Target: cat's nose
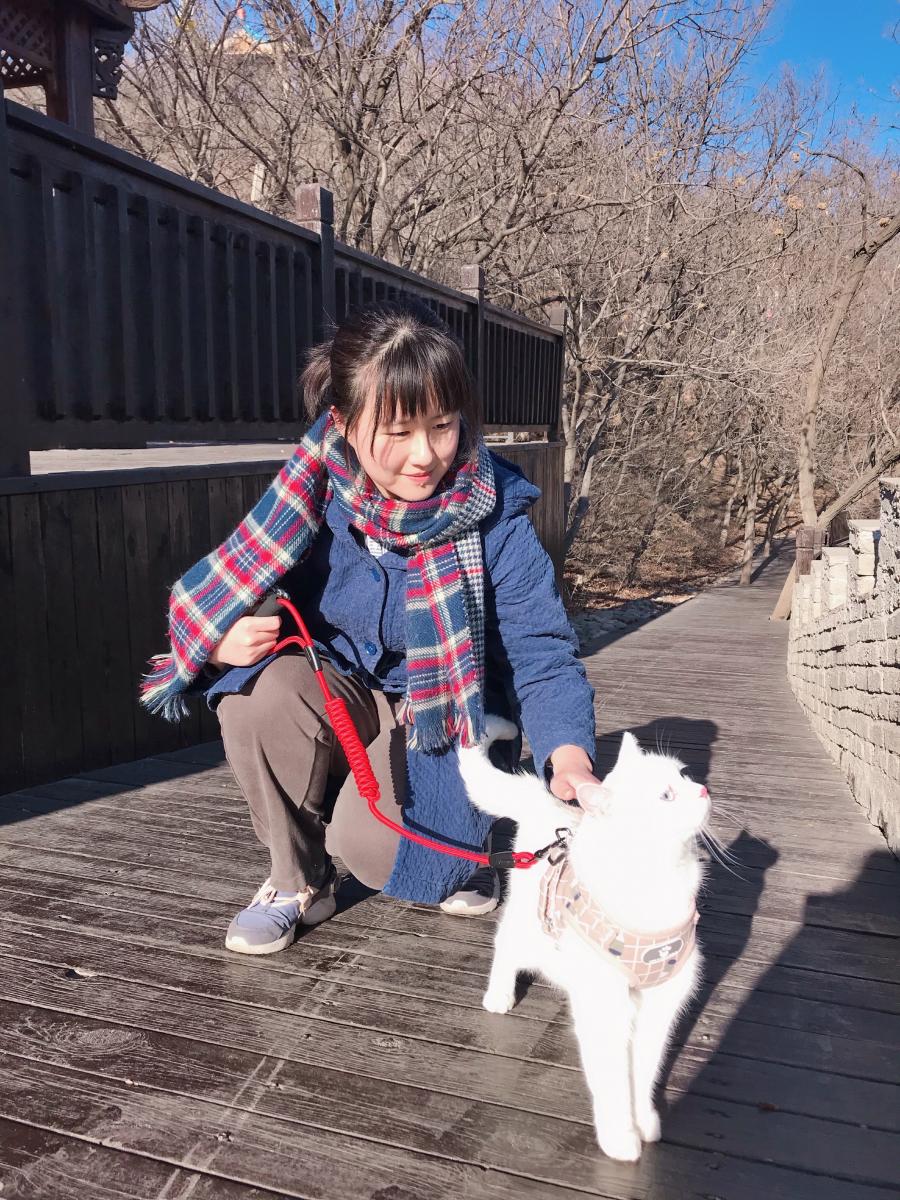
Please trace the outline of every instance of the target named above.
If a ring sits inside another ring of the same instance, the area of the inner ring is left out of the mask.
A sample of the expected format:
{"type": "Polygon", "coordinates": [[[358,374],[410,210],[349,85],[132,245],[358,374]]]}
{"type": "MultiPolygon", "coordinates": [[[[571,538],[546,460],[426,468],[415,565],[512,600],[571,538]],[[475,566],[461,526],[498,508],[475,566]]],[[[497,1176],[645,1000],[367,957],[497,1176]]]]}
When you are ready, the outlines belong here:
{"type": "Polygon", "coordinates": [[[700,793],[701,798],[709,798],[709,792],[705,786],[701,786],[700,793]]]}

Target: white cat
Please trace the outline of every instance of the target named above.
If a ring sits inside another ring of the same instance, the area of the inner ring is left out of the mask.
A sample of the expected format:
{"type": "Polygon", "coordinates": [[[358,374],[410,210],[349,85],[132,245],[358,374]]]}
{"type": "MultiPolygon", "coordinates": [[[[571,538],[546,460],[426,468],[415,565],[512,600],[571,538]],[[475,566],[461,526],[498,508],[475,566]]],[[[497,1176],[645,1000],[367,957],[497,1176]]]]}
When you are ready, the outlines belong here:
{"type": "Polygon", "coordinates": [[[495,737],[514,737],[515,727],[491,716],[484,747],[459,751],[460,772],[475,807],[518,822],[515,850],[534,850],[553,842],[559,829],[566,844],[530,868],[509,871],[509,894],[500,916],[485,1008],[503,1014],[514,1006],[517,973],[538,972],[567,992],[586,1078],[593,1097],[595,1125],[600,1148],[615,1160],[636,1161],[643,1144],[660,1138],[660,1120],[653,1101],[654,1087],[673,1023],[697,986],[702,960],[695,943],[696,896],[703,875],[695,841],[710,813],[707,789],[686,778],[683,765],[672,757],[642,751],[632,734],[624,733],[617,762],[601,786],[581,785],[578,808],[557,801],[534,775],[501,773],[488,761],[486,748],[495,737]]]}

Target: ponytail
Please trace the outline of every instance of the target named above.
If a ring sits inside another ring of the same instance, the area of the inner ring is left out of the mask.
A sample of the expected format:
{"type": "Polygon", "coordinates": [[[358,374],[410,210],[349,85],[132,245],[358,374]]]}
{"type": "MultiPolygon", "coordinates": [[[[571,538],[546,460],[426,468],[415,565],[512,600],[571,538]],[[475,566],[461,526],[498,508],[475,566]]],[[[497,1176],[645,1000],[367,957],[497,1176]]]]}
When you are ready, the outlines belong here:
{"type": "Polygon", "coordinates": [[[300,376],[300,385],[304,407],[310,422],[314,422],[330,403],[329,394],[331,387],[331,354],[333,338],[311,347],[308,355],[307,362],[300,376]]]}

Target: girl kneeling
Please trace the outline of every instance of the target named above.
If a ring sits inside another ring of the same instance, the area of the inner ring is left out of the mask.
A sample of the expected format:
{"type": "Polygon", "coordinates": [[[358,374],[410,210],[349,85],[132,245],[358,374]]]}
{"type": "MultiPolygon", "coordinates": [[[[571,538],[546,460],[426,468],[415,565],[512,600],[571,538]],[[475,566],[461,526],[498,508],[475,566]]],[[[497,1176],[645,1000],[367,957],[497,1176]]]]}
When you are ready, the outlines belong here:
{"type": "Polygon", "coordinates": [[[261,599],[276,585],[298,605],[316,642],[331,690],[344,698],[380,783],[382,812],[439,841],[480,851],[489,833],[490,818],[470,806],[458,770],[455,748],[480,739],[486,711],[507,716],[526,730],[538,772],[561,799],[573,799],[578,783],[593,780],[594,701],[554,579],[553,567],[526,514],[539,494],[515,466],[488,450],[480,436],[477,395],[459,344],[429,307],[406,301],[369,305],[339,324],[332,338],[312,350],[301,381],[312,427],[266,492],[228,539],[175,583],[169,602],[170,653],[154,659],[141,693],[144,704],[174,720],[187,710],[183,696],[202,692],[219,717],[227,759],[247,801],[255,833],[271,854],[271,874],[227,930],[226,947],[245,954],[273,953],[292,942],[298,923],[315,924],[335,913],[335,854],[362,883],[398,898],[436,904],[451,914],[476,915],[496,907],[499,891],[495,873],[404,840],[371,817],[325,716],[322,695],[307,658],[294,647],[272,653],[281,635],[281,615],[252,616],[261,599]]]}

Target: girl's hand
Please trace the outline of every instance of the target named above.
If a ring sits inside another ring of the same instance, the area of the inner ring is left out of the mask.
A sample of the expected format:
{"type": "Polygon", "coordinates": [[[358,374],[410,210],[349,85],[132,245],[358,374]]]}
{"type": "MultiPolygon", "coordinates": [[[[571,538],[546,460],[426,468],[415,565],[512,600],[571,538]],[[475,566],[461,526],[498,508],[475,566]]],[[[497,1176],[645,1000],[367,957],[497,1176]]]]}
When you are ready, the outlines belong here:
{"type": "Polygon", "coordinates": [[[551,792],[558,798],[565,801],[575,800],[578,786],[587,783],[599,786],[601,782],[592,772],[590,759],[582,748],[574,745],[564,745],[556,749],[550,756],[553,773],[550,785],[551,792]]]}
{"type": "Polygon", "coordinates": [[[248,666],[253,665],[272,652],[278,640],[282,617],[275,615],[267,617],[244,616],[236,621],[219,642],[209,656],[209,662],[216,666],[248,666]]]}

